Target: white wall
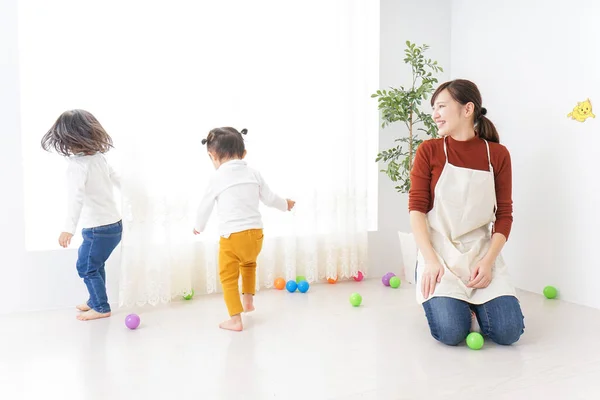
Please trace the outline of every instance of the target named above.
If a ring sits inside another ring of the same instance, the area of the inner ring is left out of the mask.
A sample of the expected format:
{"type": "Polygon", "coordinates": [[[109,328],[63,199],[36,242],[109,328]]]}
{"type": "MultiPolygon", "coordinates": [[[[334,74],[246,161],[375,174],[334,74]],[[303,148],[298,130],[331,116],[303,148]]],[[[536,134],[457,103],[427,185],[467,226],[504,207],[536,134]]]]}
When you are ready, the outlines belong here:
{"type": "Polygon", "coordinates": [[[600,261],[597,256],[600,219],[600,181],[597,164],[600,145],[600,55],[600,4],[596,2],[540,1],[528,0],[496,2],[483,2],[476,0],[455,0],[452,9],[452,78],[469,78],[479,85],[489,117],[497,125],[502,141],[511,152],[513,167],[514,226],[504,254],[516,283],[521,288],[540,293],[544,286],[551,284],[559,288],[562,299],[599,308],[598,283],[600,279],[600,261]],[[596,108],[597,118],[581,123],[569,120],[567,115],[577,103],[589,97],[596,108]]]}
{"type": "MultiPolygon", "coordinates": [[[[419,45],[428,44],[432,48],[426,53],[427,57],[437,61],[444,69],[444,73],[440,73],[438,77],[440,84],[450,77],[450,60],[451,2],[446,0],[419,1],[411,0],[381,0],[380,9],[381,13],[380,64],[380,88],[404,86],[410,86],[412,76],[410,68],[403,62],[405,43],[408,40],[419,45]]],[[[371,233],[369,243],[371,276],[380,276],[389,271],[402,274],[402,257],[399,246],[398,231],[409,232],[408,195],[396,192],[394,184],[384,173],[379,173],[378,210],[378,231],[371,233]]],[[[380,130],[380,151],[394,146],[393,140],[401,135],[407,135],[407,128],[401,123],[397,123],[380,130]]],[[[372,106],[377,107],[375,98],[372,106]]]]}

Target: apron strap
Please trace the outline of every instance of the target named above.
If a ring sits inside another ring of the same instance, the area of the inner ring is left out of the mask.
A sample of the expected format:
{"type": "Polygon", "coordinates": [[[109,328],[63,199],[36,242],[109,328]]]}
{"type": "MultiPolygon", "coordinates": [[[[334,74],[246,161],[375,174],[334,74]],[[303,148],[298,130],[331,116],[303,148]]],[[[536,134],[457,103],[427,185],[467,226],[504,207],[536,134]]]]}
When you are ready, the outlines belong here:
{"type": "Polygon", "coordinates": [[[490,152],[489,145],[487,140],[483,139],[486,145],[489,170],[491,172],[493,172],[493,168],[491,162],[490,152]]]}
{"type": "Polygon", "coordinates": [[[448,137],[444,137],[443,141],[444,147],[444,151],[446,159],[446,163],[448,163],[448,158],[446,144],[446,138],[448,137]]]}
{"type": "MultiPolygon", "coordinates": [[[[493,168],[491,163],[491,159],[489,145],[487,140],[483,139],[486,145],[489,168],[489,170],[493,175],[493,168]]],[[[494,196],[495,200],[494,213],[496,212],[498,208],[497,204],[497,200],[496,196],[494,196]]]]}

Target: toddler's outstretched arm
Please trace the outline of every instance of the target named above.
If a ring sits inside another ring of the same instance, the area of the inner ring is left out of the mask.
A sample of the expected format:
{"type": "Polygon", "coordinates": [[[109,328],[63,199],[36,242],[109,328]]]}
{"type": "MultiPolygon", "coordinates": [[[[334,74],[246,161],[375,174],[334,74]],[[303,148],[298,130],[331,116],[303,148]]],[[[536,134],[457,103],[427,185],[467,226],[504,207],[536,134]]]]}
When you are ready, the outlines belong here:
{"type": "Polygon", "coordinates": [[[264,204],[270,207],[278,209],[282,211],[290,211],[294,206],[295,202],[291,200],[282,198],[272,191],[265,181],[260,173],[256,172],[259,183],[260,199],[264,204]]]}

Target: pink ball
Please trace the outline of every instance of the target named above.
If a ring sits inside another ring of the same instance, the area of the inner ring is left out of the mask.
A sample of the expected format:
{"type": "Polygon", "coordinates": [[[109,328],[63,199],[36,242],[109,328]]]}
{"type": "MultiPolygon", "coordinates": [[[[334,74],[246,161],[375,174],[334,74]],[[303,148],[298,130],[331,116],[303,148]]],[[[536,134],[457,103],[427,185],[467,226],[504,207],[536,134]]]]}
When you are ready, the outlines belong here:
{"type": "Polygon", "coordinates": [[[126,326],[130,329],[133,330],[137,328],[140,324],[140,317],[136,314],[131,314],[126,317],[125,322],[126,326]]]}
{"type": "Polygon", "coordinates": [[[360,282],[358,281],[362,281],[364,277],[363,273],[360,271],[359,270],[357,275],[353,277],[354,280],[360,282]]]}
{"type": "Polygon", "coordinates": [[[382,278],[382,283],[386,286],[390,286],[390,284],[389,282],[392,277],[396,275],[395,274],[391,272],[387,272],[382,278]]]}

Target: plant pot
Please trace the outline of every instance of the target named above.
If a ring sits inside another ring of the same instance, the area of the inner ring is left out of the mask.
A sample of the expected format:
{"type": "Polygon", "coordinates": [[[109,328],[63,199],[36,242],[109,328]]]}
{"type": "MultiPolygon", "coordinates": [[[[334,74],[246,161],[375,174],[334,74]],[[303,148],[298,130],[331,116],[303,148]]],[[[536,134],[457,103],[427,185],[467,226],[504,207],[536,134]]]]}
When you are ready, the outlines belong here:
{"type": "Polygon", "coordinates": [[[417,258],[418,248],[413,234],[404,232],[398,232],[399,237],[403,263],[404,278],[407,283],[414,284],[415,282],[415,273],[417,262],[417,258]]]}

